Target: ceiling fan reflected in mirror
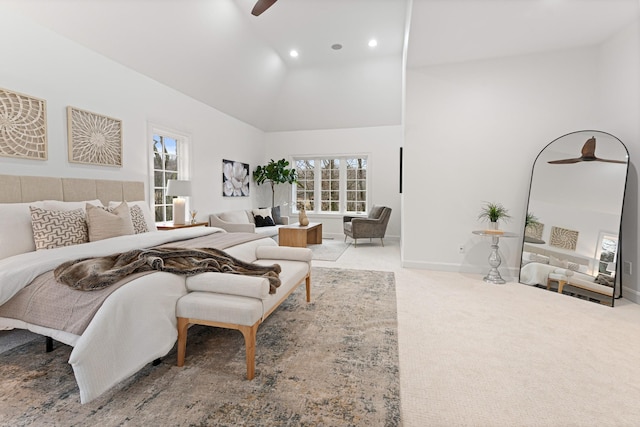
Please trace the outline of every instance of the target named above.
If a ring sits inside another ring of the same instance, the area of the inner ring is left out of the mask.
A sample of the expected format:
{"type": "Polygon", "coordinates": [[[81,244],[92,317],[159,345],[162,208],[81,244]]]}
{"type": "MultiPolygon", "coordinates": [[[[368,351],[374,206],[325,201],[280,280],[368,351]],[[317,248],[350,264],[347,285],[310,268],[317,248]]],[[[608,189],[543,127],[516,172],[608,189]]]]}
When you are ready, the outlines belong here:
{"type": "Polygon", "coordinates": [[[595,156],[596,142],[596,138],[591,136],[585,143],[582,148],[581,153],[581,157],[577,158],[564,159],[560,160],[548,161],[549,164],[571,164],[581,162],[599,161],[603,162],[625,164],[628,162],[627,161],[604,159],[598,158],[595,156]]]}
{"type": "Polygon", "coordinates": [[[252,15],[257,16],[258,16],[264,12],[276,2],[278,0],[258,0],[254,6],[251,12],[252,15]]]}

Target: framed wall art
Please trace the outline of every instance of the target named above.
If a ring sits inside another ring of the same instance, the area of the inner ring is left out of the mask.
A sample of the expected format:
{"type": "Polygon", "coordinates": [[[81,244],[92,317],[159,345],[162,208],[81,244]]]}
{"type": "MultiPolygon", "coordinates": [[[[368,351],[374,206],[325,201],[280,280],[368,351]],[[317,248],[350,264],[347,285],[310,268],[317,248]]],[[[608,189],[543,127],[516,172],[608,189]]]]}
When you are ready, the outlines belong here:
{"type": "Polygon", "coordinates": [[[230,160],[223,159],[223,196],[228,197],[244,197],[249,196],[249,183],[250,179],[249,170],[249,164],[230,160]]]}
{"type": "Polygon", "coordinates": [[[120,120],[68,106],[67,110],[69,162],[107,166],[122,166],[122,124],[120,120]]]}
{"type": "Polygon", "coordinates": [[[27,158],[28,159],[47,160],[47,134],[46,101],[38,98],[0,88],[0,156],[27,158]]]}
{"type": "Polygon", "coordinates": [[[559,227],[553,226],[552,225],[550,235],[550,246],[554,246],[559,248],[571,250],[576,250],[579,232],[559,227]]]}

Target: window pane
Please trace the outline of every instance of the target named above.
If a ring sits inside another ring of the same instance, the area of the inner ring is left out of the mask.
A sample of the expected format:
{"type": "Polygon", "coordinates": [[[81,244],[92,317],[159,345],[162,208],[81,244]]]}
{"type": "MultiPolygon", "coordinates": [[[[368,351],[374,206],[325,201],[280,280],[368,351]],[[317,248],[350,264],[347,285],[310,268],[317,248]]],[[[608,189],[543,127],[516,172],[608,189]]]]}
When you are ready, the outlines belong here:
{"type": "Polygon", "coordinates": [[[179,168],[180,161],[179,154],[179,140],[161,135],[153,135],[154,190],[154,211],[156,221],[168,221],[172,220],[172,202],[173,197],[166,196],[166,184],[169,179],[177,179],[180,173],[179,168]]]}
{"type": "Polygon", "coordinates": [[[366,172],[367,162],[366,158],[355,158],[322,158],[316,160],[314,169],[314,159],[294,159],[296,166],[300,183],[296,192],[297,202],[304,200],[311,200],[312,194],[319,194],[321,199],[318,206],[320,212],[362,212],[366,210],[366,197],[367,193],[366,172]],[[320,172],[320,178],[317,182],[313,178],[320,172]],[[346,197],[346,200],[342,201],[340,197],[346,197]]]}

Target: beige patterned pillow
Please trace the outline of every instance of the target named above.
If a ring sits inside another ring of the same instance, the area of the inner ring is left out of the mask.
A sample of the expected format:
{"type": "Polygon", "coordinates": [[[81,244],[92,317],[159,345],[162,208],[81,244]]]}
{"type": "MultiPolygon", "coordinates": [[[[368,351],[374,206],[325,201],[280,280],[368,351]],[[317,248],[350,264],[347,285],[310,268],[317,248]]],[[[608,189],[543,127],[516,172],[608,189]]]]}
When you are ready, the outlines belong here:
{"type": "Polygon", "coordinates": [[[88,235],[87,225],[85,221],[85,214],[83,210],[79,209],[68,211],[51,211],[31,206],[30,209],[33,233],[36,250],[46,249],[50,249],[89,242],[88,235]]]}
{"type": "Polygon", "coordinates": [[[89,238],[91,242],[124,235],[134,234],[134,230],[129,209],[126,203],[124,202],[110,212],[103,208],[87,203],[86,207],[89,238]]]}
{"type": "Polygon", "coordinates": [[[143,210],[140,206],[136,205],[131,205],[129,206],[131,218],[135,234],[144,233],[149,231],[147,225],[143,210]]]}

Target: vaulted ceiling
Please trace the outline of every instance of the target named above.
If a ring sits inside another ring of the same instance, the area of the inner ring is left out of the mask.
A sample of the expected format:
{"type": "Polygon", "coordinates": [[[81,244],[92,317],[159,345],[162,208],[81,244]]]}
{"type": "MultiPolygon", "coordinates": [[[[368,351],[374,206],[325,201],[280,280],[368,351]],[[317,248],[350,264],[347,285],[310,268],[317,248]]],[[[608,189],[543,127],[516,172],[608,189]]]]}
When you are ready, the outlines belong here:
{"type": "Polygon", "coordinates": [[[640,2],[635,0],[280,0],[258,18],[250,14],[255,0],[2,0],[16,10],[46,27],[132,69],[265,131],[344,128],[401,124],[403,63],[403,52],[408,38],[408,67],[530,53],[598,44],[638,17],[640,2]],[[296,59],[288,55],[293,48],[300,53],[296,59]],[[372,38],[379,43],[374,49],[367,45],[372,38]],[[343,47],[338,50],[331,48],[335,43],[343,47]]]}

